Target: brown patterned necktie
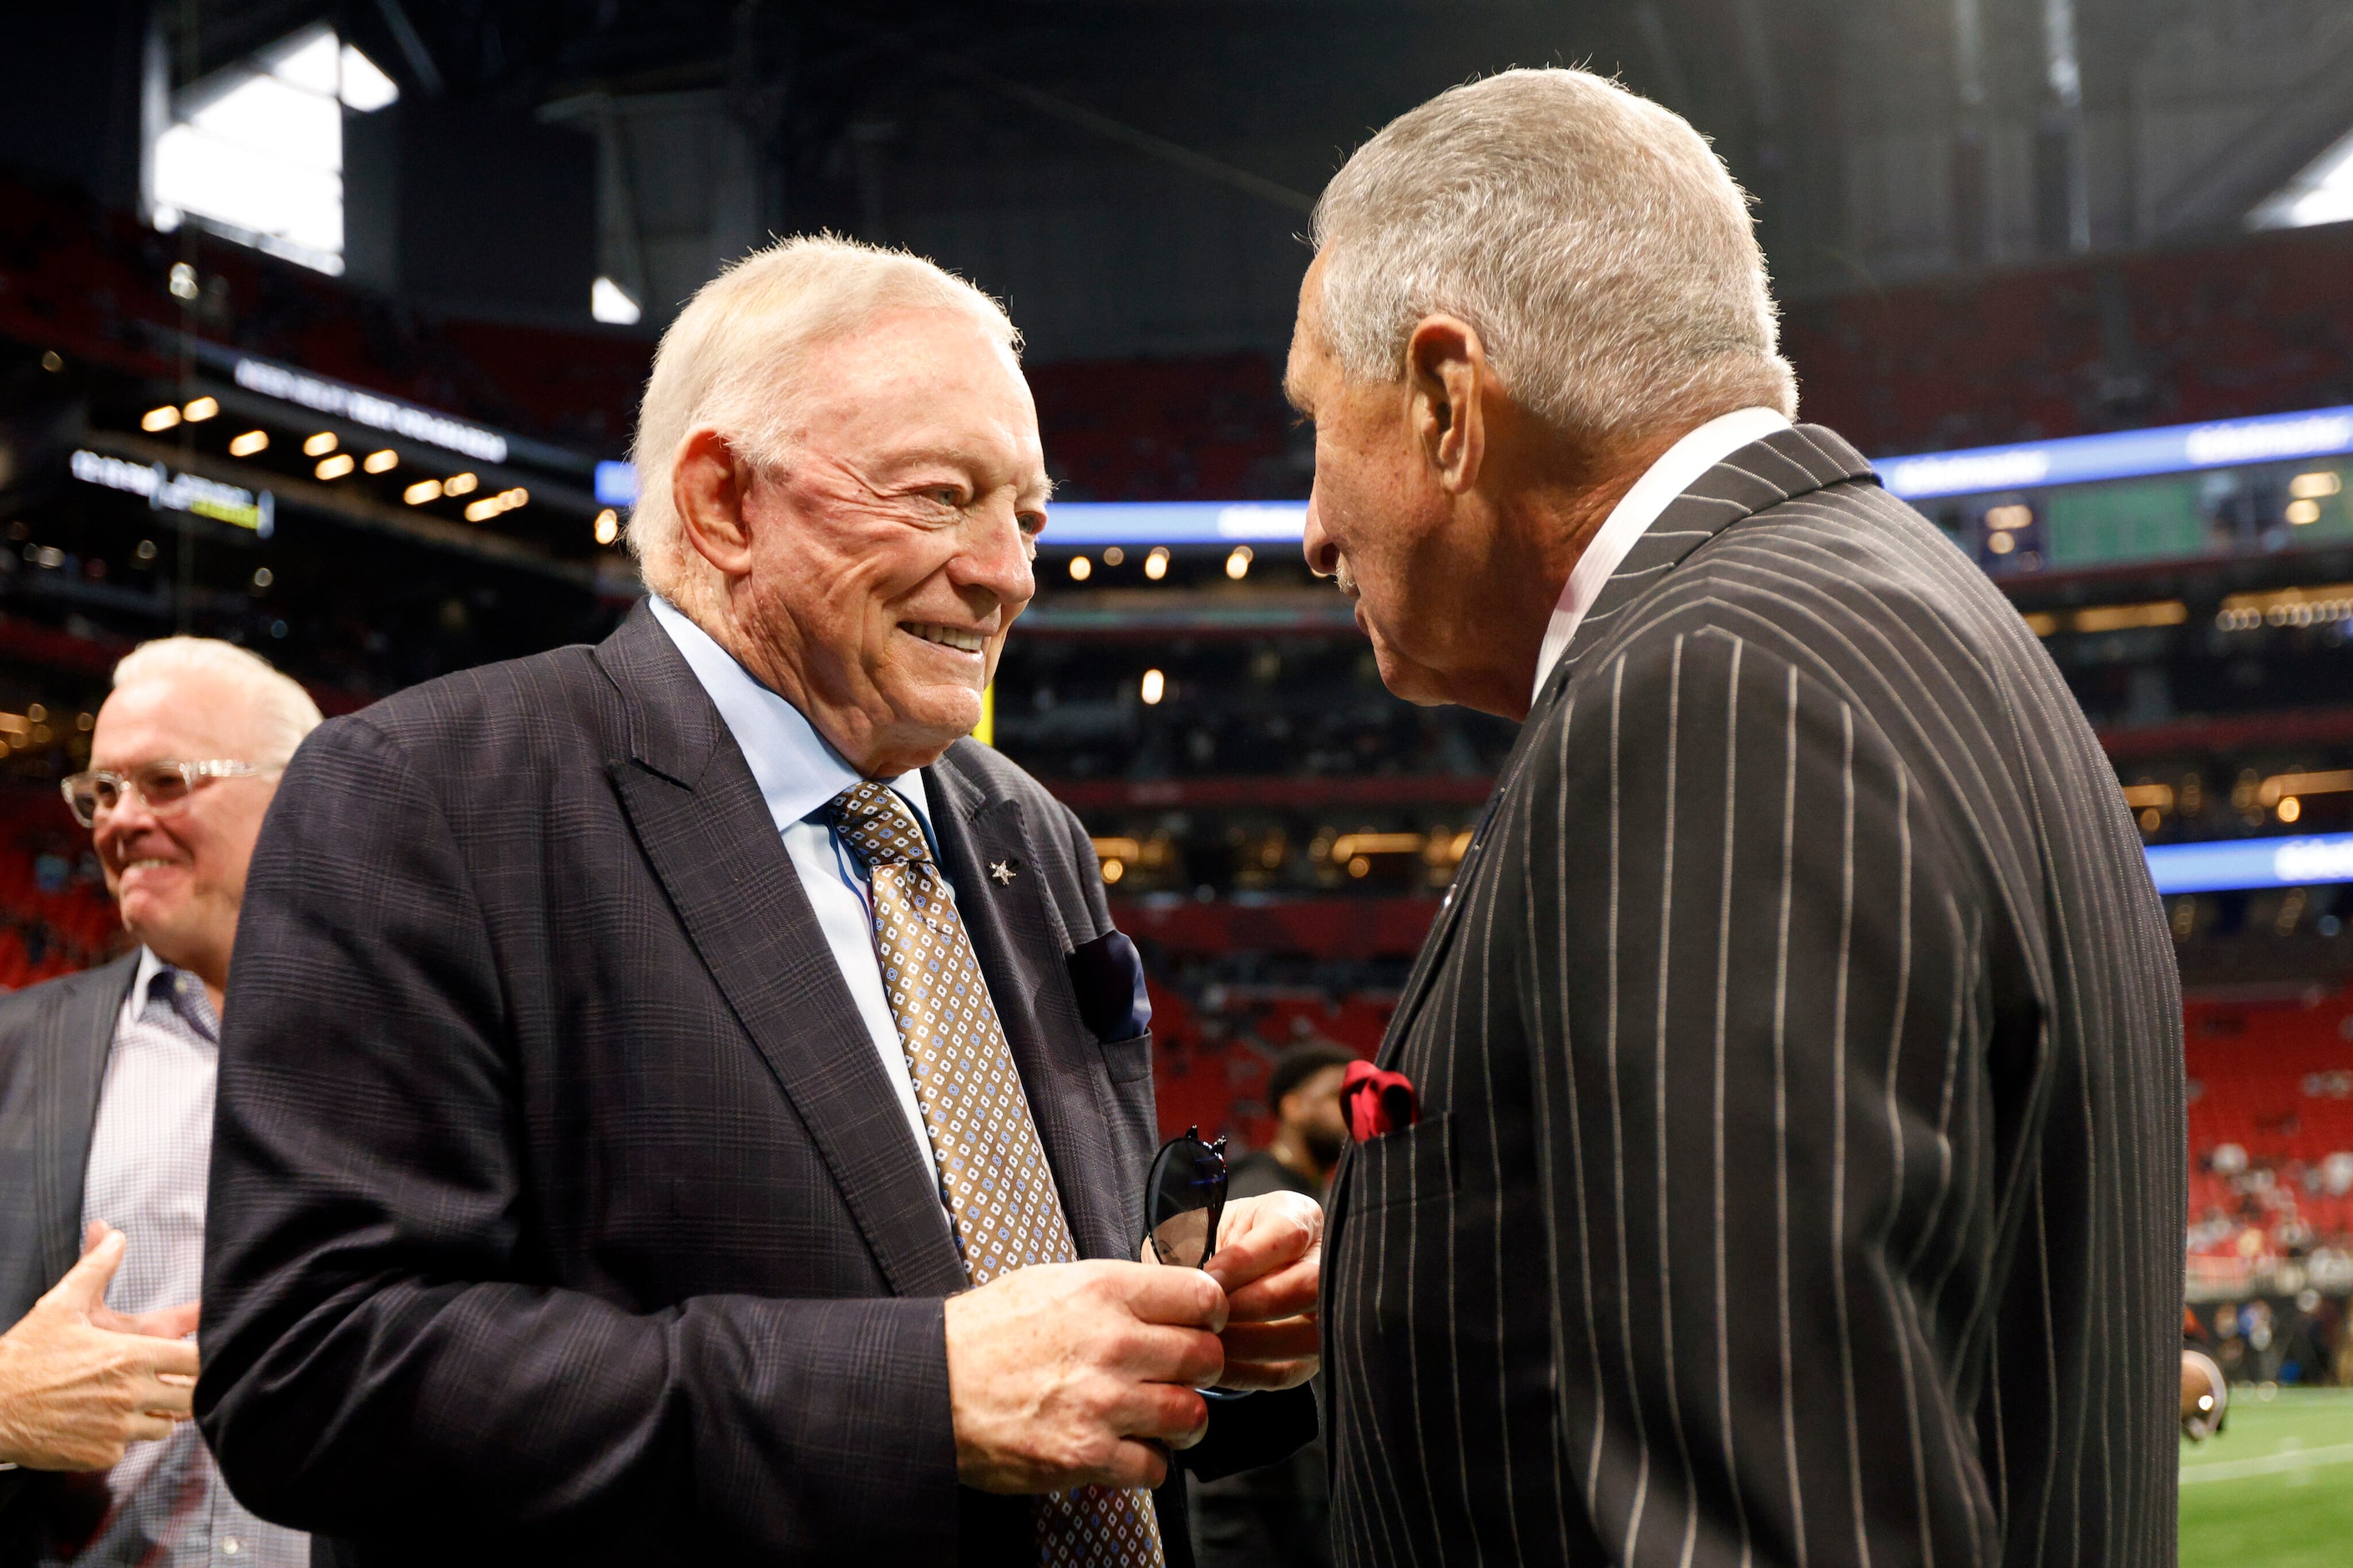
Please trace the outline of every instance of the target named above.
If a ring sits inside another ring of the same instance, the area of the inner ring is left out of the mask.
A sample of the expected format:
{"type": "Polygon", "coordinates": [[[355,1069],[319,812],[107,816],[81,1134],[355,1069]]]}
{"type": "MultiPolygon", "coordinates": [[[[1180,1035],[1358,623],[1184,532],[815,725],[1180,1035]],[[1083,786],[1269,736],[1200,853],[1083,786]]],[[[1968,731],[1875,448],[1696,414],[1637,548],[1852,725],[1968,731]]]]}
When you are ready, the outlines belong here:
{"type": "MultiPolygon", "coordinates": [[[[1027,1265],[1074,1260],[1073,1243],[1017,1068],[950,889],[910,807],[883,784],[862,781],[835,796],[828,810],[835,828],[870,871],[872,923],[886,995],[900,1035],[955,1233],[973,1286],[1027,1265]]],[[[1145,1490],[1093,1487],[1037,1497],[1033,1511],[1041,1563],[1050,1568],[1162,1568],[1165,1559],[1150,1494],[1145,1490]]]]}

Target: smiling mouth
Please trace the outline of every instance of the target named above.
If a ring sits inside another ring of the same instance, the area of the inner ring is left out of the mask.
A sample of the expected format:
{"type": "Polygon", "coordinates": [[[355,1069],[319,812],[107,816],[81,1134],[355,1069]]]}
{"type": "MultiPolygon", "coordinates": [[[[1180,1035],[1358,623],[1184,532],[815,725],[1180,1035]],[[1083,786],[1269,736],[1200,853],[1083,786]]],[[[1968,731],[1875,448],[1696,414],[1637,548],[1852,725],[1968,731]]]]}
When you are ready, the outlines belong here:
{"type": "Polygon", "coordinates": [[[983,635],[977,632],[931,623],[901,622],[898,628],[923,640],[963,652],[977,653],[983,650],[985,640],[983,635]]]}

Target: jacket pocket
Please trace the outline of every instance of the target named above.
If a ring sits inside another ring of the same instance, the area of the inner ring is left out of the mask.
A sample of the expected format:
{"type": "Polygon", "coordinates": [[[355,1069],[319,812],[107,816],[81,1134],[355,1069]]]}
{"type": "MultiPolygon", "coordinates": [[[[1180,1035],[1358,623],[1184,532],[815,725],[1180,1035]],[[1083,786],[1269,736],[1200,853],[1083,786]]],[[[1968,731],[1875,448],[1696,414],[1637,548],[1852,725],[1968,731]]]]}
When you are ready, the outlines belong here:
{"type": "Polygon", "coordinates": [[[1149,1030],[1124,1039],[1098,1042],[1110,1077],[1114,1083],[1125,1085],[1150,1079],[1153,1064],[1153,1034],[1149,1030]]]}
{"type": "Polygon", "coordinates": [[[1457,1152],[1454,1125],[1451,1111],[1426,1116],[1415,1125],[1350,1146],[1349,1205],[1354,1213],[1369,1213],[1451,1194],[1457,1188],[1457,1152]]]}

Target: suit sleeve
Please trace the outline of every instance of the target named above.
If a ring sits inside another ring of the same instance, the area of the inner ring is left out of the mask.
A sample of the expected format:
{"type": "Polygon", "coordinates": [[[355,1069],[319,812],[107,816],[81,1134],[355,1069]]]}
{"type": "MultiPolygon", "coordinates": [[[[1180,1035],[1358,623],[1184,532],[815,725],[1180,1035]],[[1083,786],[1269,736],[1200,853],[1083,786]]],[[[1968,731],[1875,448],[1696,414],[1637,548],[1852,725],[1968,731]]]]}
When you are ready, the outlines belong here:
{"type": "Polygon", "coordinates": [[[517,1068],[508,1047],[503,974],[461,850],[433,790],[393,743],[359,719],[322,727],[298,753],[266,822],[248,879],[227,1006],[210,1189],[197,1415],[233,1490],[263,1516],[317,1532],[391,1542],[417,1539],[438,1517],[473,1520],[546,1549],[594,1542],[601,1561],[642,1542],[658,1556],[699,1542],[716,1559],[831,1563],[854,1547],[879,1561],[942,1561],[952,1553],[957,1503],[939,1300],[793,1300],[714,1295],[646,1312],[555,1282],[532,1239],[534,1173],[525,1168],[517,1068]]]}
{"type": "Polygon", "coordinates": [[[1522,878],[1497,896],[1525,901],[1524,944],[1514,960],[1528,1016],[1554,1285],[1560,1450],[1602,1541],[1626,1563],[1852,1564],[1982,1559],[1990,1516],[1969,1421],[1936,1374],[1928,1347],[1965,1329],[1937,1315],[1982,1168],[1976,1040],[1963,1026],[1978,992],[1970,946],[1975,900],[1892,746],[1832,685],[1721,630],[1650,630],[1582,679],[1567,720],[1539,737],[1508,808],[1527,851],[1522,878]]]}

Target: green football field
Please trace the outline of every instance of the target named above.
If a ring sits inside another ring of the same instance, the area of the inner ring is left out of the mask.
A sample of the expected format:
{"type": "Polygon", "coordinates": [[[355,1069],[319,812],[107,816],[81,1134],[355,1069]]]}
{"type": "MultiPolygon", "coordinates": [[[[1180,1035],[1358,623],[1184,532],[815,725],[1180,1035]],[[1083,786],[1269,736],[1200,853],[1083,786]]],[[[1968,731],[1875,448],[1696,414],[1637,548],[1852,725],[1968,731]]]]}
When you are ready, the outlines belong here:
{"type": "Polygon", "coordinates": [[[2234,1388],[2225,1433],[2201,1445],[2182,1444],[2180,1562],[2183,1568],[2342,1568],[2353,1562],[2353,1390],[2282,1390],[2267,1401],[2253,1387],[2234,1388]]]}

